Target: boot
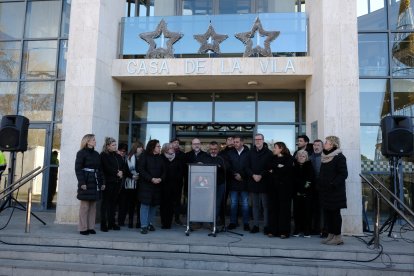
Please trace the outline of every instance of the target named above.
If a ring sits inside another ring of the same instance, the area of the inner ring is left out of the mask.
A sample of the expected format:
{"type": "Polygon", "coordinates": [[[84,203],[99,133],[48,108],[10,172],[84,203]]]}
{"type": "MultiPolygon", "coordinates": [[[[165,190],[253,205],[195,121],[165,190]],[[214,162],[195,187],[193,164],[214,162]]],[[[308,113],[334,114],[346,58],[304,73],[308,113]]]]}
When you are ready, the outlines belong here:
{"type": "Polygon", "coordinates": [[[326,243],[333,239],[335,235],[334,234],[330,234],[330,232],[325,240],[324,238],[321,242],[323,244],[328,244],[326,243]]]}
{"type": "Polygon", "coordinates": [[[342,245],[344,243],[341,235],[335,235],[329,242],[328,240],[326,244],[329,245],[342,245]]]}

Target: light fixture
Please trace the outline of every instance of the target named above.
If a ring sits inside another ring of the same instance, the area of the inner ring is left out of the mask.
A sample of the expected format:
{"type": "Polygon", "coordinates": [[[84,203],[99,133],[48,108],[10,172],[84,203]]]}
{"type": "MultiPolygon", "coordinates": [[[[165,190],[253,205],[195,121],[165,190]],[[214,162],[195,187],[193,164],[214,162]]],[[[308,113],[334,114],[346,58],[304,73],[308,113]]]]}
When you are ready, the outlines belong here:
{"type": "Polygon", "coordinates": [[[167,85],[171,87],[176,87],[179,85],[175,82],[167,82],[167,85]]]}
{"type": "Polygon", "coordinates": [[[247,85],[250,86],[254,86],[258,85],[258,82],[256,81],[248,81],[247,85]]]}

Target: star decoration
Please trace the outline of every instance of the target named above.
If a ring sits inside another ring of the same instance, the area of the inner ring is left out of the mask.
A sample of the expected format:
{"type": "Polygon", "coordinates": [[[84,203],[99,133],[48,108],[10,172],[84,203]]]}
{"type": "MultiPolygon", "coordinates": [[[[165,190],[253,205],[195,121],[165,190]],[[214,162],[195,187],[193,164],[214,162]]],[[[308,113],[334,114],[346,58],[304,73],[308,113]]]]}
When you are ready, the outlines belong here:
{"type": "Polygon", "coordinates": [[[166,22],[162,19],[155,30],[156,31],[150,32],[142,33],[138,36],[149,44],[149,48],[145,57],[146,58],[174,58],[173,44],[177,42],[183,37],[183,33],[174,32],[170,32],[167,28],[166,22]],[[153,40],[159,38],[163,34],[165,38],[168,38],[168,41],[166,43],[167,48],[157,47],[156,42],[153,40]]]}
{"type": "Polygon", "coordinates": [[[259,18],[256,18],[255,22],[251,30],[252,31],[240,33],[235,34],[235,37],[241,41],[242,43],[246,45],[245,50],[243,57],[247,57],[252,56],[256,54],[261,55],[267,57],[272,57],[272,52],[270,47],[270,43],[278,37],[280,33],[279,31],[265,31],[263,28],[259,18]],[[258,34],[262,37],[267,37],[264,42],[264,49],[259,45],[253,48],[253,44],[252,39],[258,30],[258,34]]]}
{"type": "Polygon", "coordinates": [[[198,41],[201,45],[198,51],[198,53],[202,54],[203,53],[207,53],[210,51],[219,54],[221,53],[219,44],[220,44],[229,37],[228,36],[228,35],[217,34],[211,24],[210,24],[206,33],[202,34],[194,35],[194,39],[198,41]],[[212,43],[208,42],[211,37],[212,43]]]}

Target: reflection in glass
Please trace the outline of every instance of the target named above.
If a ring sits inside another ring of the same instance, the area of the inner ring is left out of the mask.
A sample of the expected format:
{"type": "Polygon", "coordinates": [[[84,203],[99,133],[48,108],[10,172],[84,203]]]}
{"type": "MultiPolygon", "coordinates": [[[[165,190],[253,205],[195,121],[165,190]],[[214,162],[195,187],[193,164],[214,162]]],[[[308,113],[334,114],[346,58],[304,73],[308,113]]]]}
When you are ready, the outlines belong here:
{"type": "Polygon", "coordinates": [[[359,71],[361,76],[384,76],[388,75],[388,70],[389,66],[388,59],[388,45],[387,34],[385,33],[383,34],[359,34],[358,42],[359,62],[359,71]]]}
{"type": "Polygon", "coordinates": [[[61,146],[61,142],[62,124],[60,123],[56,123],[58,124],[54,124],[53,138],[52,141],[52,149],[60,151],[61,146]]]}
{"type": "Polygon", "coordinates": [[[50,79],[56,77],[56,61],[57,41],[25,41],[24,45],[23,64],[21,77],[24,79],[50,79]]]}
{"type": "Polygon", "coordinates": [[[134,101],[134,116],[133,120],[159,121],[170,121],[170,94],[136,94],[134,101]]]}
{"type": "Polygon", "coordinates": [[[384,6],[384,0],[357,0],[357,6],[358,26],[358,30],[385,30],[387,27],[387,17],[386,10],[384,6]]]}
{"type": "MultiPolygon", "coordinates": [[[[280,12],[278,13],[287,12],[296,12],[298,11],[297,4],[297,0],[281,0],[277,1],[269,0],[256,0],[256,12],[259,13],[265,13],[280,12]]],[[[304,11],[303,9],[302,12],[304,11]]]]}
{"type": "Polygon", "coordinates": [[[16,114],[17,108],[17,82],[0,82],[0,117],[7,115],[16,114]]]}
{"type": "Polygon", "coordinates": [[[212,122],[212,101],[211,94],[174,94],[173,113],[173,121],[178,122],[212,122]]]}
{"type": "Polygon", "coordinates": [[[120,117],[120,121],[127,121],[131,118],[129,118],[129,113],[131,105],[130,104],[132,101],[132,95],[130,94],[121,93],[121,98],[120,117]]]}
{"type": "Polygon", "coordinates": [[[23,29],[25,6],[24,1],[19,3],[0,3],[0,40],[21,39],[23,34],[23,29]]]}
{"type": "MultiPolygon", "coordinates": [[[[381,153],[382,137],[381,126],[360,126],[360,139],[361,155],[361,159],[362,165],[366,167],[371,167],[376,165],[373,162],[387,162],[387,160],[381,153]]],[[[376,167],[375,171],[379,171],[381,169],[376,167]]],[[[367,170],[364,168],[363,166],[363,170],[367,170]]],[[[382,166],[385,167],[387,166],[382,166]]]]}
{"type": "Polygon", "coordinates": [[[212,1],[208,1],[188,0],[183,0],[182,3],[182,15],[209,15],[213,14],[213,8],[212,1]]]}
{"type": "Polygon", "coordinates": [[[170,125],[168,124],[139,124],[137,125],[133,125],[132,128],[132,141],[140,141],[146,145],[150,139],[155,139],[159,140],[161,145],[162,145],[169,142],[170,132],[170,125]]]}
{"type": "Polygon", "coordinates": [[[63,8],[62,19],[61,32],[60,36],[63,37],[68,37],[69,33],[70,12],[71,8],[71,1],[73,0],[63,0],[63,8]]]}
{"type": "Polygon", "coordinates": [[[55,115],[55,121],[61,122],[63,117],[63,111],[64,97],[65,85],[65,81],[58,81],[57,84],[56,102],[55,115]]]}
{"type": "Polygon", "coordinates": [[[284,93],[270,94],[260,93],[258,103],[258,122],[296,122],[297,114],[297,109],[298,95],[295,93],[290,94],[288,93],[284,93]]]}
{"type": "Polygon", "coordinates": [[[414,79],[393,79],[393,86],[394,108],[394,115],[402,115],[407,116],[414,117],[414,79]]]}
{"type": "Polygon", "coordinates": [[[19,115],[26,116],[29,120],[38,121],[50,121],[52,118],[52,114],[54,99],[54,82],[22,82],[20,88],[19,115]]]}
{"type": "Polygon", "coordinates": [[[224,1],[220,1],[219,4],[219,9],[218,14],[243,14],[252,13],[253,6],[252,8],[252,6],[254,1],[244,0],[228,0],[224,1]]]}
{"type": "Polygon", "coordinates": [[[219,123],[224,122],[255,122],[255,94],[215,94],[215,112],[214,121],[219,123]]]}
{"type": "Polygon", "coordinates": [[[61,40],[60,42],[59,57],[58,74],[58,78],[60,79],[64,79],[66,75],[67,54],[68,45],[68,41],[66,40],[61,40]]]}
{"type": "Polygon", "coordinates": [[[296,133],[295,129],[296,129],[295,125],[257,125],[257,133],[260,133],[264,135],[265,141],[268,145],[269,149],[273,149],[273,144],[280,141],[285,143],[288,148],[292,154],[295,150],[296,133]]]}
{"type": "Polygon", "coordinates": [[[59,23],[61,11],[60,9],[61,5],[60,1],[39,1],[35,2],[28,2],[27,7],[27,13],[25,31],[25,38],[38,38],[57,37],[59,30],[59,23]]]}
{"type": "Polygon", "coordinates": [[[379,124],[381,119],[385,116],[390,114],[391,104],[390,100],[390,96],[389,83],[387,79],[360,79],[359,85],[360,89],[360,123],[372,123],[379,124]]]}
{"type": "Polygon", "coordinates": [[[0,79],[10,80],[13,79],[17,79],[19,75],[20,59],[21,46],[21,42],[0,42],[0,79]]]}
{"type": "Polygon", "coordinates": [[[413,22],[414,20],[413,15],[414,9],[414,1],[408,1],[390,0],[392,1],[387,1],[389,6],[388,7],[390,19],[390,28],[395,31],[396,29],[401,30],[401,26],[404,26],[404,30],[411,31],[414,29],[413,22]]]}
{"type": "Polygon", "coordinates": [[[128,144],[129,132],[129,124],[127,123],[120,123],[119,128],[119,139],[118,143],[123,143],[128,144]]]}

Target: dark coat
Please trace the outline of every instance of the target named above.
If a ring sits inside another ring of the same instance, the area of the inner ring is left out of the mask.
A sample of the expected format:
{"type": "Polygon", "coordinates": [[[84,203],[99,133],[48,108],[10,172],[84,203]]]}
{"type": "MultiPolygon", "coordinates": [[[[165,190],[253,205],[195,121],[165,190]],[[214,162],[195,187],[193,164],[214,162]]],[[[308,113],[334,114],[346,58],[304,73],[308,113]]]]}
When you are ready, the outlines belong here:
{"type": "Polygon", "coordinates": [[[225,158],[222,153],[220,153],[215,157],[210,156],[212,155],[206,154],[204,155],[199,158],[198,157],[198,161],[204,164],[210,164],[217,165],[217,185],[221,185],[225,183],[226,179],[226,174],[228,166],[228,164],[226,160],[226,156],[225,158]]]}
{"type": "Polygon", "coordinates": [[[346,208],[347,206],[346,192],[345,181],[348,175],[346,160],[345,156],[341,153],[339,153],[329,162],[321,164],[319,179],[320,198],[322,207],[329,210],[346,208]]]}
{"type": "Polygon", "coordinates": [[[228,175],[229,173],[230,177],[229,189],[231,191],[247,191],[247,176],[245,170],[249,154],[249,149],[245,144],[243,150],[239,156],[238,151],[234,148],[231,150],[227,151],[227,156],[229,164],[228,175]],[[234,178],[234,176],[236,173],[240,174],[242,178],[242,181],[239,181],[234,178]]]}
{"type": "Polygon", "coordinates": [[[85,148],[77,152],[75,163],[75,171],[78,182],[77,197],[80,200],[92,201],[96,201],[100,199],[100,193],[102,182],[102,173],[100,158],[99,153],[93,149],[85,148]],[[96,171],[94,172],[83,171],[84,168],[93,169],[96,171]],[[86,185],[87,189],[83,191],[80,187],[83,185],[86,185]]]}
{"type": "Polygon", "coordinates": [[[293,175],[294,159],[291,155],[279,156],[273,155],[270,162],[269,168],[272,172],[271,175],[271,179],[270,190],[275,192],[285,194],[283,195],[291,199],[291,194],[293,190],[293,175]]]}
{"type": "Polygon", "coordinates": [[[268,187],[270,180],[270,174],[268,170],[270,161],[273,155],[266,145],[263,145],[263,149],[259,150],[255,147],[249,151],[249,154],[247,158],[247,162],[245,170],[246,174],[248,178],[248,191],[255,193],[267,193],[268,187]],[[260,175],[263,177],[258,183],[252,178],[253,174],[260,175]]]}
{"type": "MultiPolygon", "coordinates": [[[[122,171],[124,177],[130,174],[129,169],[125,161],[117,152],[111,152],[107,153],[103,152],[101,154],[101,161],[105,185],[112,186],[116,186],[115,188],[120,189],[122,180],[117,175],[118,171],[122,171]]],[[[110,187],[108,188],[112,188],[114,187],[110,187]]]]}
{"type": "Polygon", "coordinates": [[[201,162],[200,159],[202,159],[209,155],[205,152],[201,150],[200,151],[197,155],[195,154],[194,150],[190,150],[192,151],[186,152],[184,158],[184,162],[187,164],[185,165],[189,164],[201,162]]]}
{"type": "Polygon", "coordinates": [[[163,159],[165,164],[166,172],[166,177],[164,183],[162,183],[161,188],[163,192],[169,194],[172,198],[173,194],[173,193],[177,193],[177,191],[181,188],[182,188],[183,183],[184,171],[184,166],[183,161],[176,157],[171,161],[170,161],[163,155],[163,159]]]}
{"type": "Polygon", "coordinates": [[[158,155],[151,154],[144,152],[138,164],[138,171],[140,176],[139,187],[139,201],[144,204],[153,206],[161,204],[161,185],[165,185],[166,176],[167,170],[166,172],[165,162],[162,155],[156,154],[158,155]],[[151,180],[153,178],[161,178],[161,183],[157,184],[152,183],[151,180]]]}
{"type": "Polygon", "coordinates": [[[315,188],[314,181],[314,172],[313,167],[310,161],[306,161],[305,163],[301,164],[296,161],[295,164],[293,171],[294,172],[293,177],[294,175],[294,186],[293,193],[294,191],[294,196],[306,196],[310,197],[313,193],[313,189],[315,188]]]}

